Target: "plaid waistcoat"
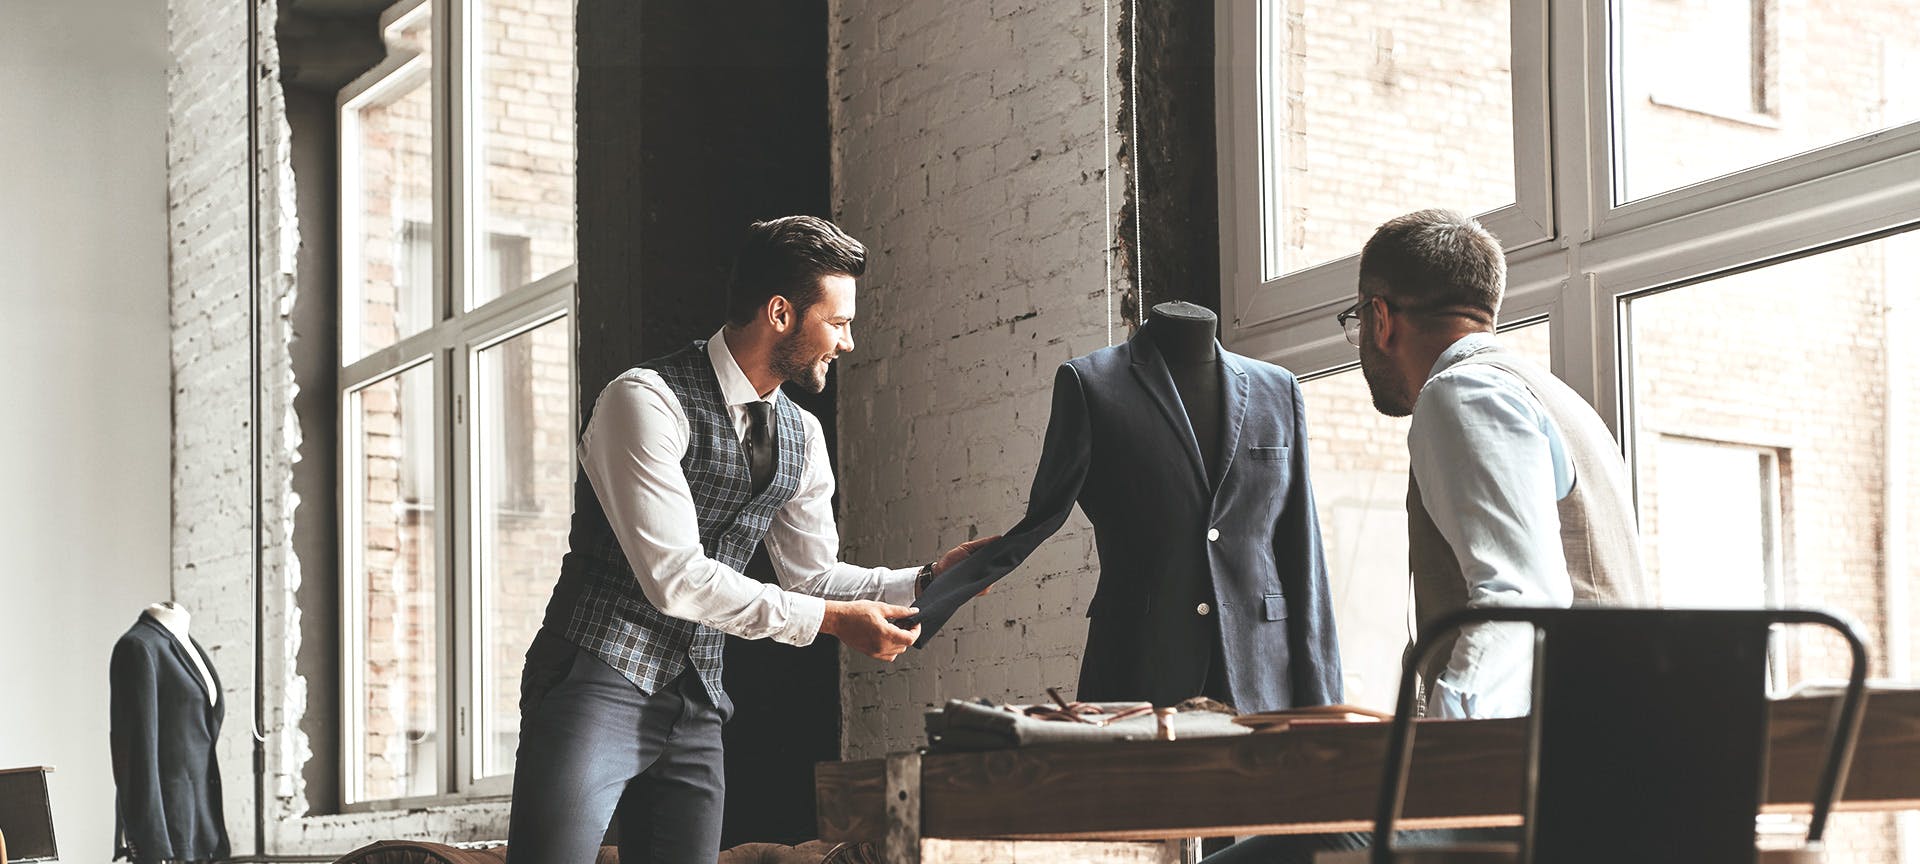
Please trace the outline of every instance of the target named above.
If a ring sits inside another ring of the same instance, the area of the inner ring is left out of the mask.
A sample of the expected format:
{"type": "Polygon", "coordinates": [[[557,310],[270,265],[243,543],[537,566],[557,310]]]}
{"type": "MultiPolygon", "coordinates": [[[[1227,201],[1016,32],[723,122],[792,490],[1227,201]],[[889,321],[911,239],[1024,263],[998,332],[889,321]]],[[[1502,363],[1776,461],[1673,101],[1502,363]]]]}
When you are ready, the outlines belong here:
{"type": "MultiPolygon", "coordinates": [[[[727,705],[721,683],[724,634],[713,628],[665,615],[645,597],[592,488],[583,474],[576,482],[575,512],[561,576],[546,613],[546,624],[580,648],[593,652],[649,695],[673,679],[690,661],[716,705],[727,705]]],[[[658,373],[680,402],[689,423],[689,445],[681,464],[692,493],[702,546],[708,557],[743,572],[777,512],[797,493],[805,458],[805,429],[799,408],[782,394],[775,395],[776,473],[766,489],[754,496],[747,462],[703,340],[688,348],[640,365],[658,373]]]]}

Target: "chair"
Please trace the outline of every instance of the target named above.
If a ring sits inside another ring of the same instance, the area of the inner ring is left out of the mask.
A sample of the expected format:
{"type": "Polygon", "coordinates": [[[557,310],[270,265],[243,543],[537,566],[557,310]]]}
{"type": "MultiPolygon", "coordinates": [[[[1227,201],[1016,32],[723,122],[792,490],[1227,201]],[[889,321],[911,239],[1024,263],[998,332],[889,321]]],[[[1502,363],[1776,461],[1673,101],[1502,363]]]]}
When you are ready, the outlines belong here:
{"type": "Polygon", "coordinates": [[[1853,627],[1833,614],[1811,610],[1678,610],[1603,608],[1547,609],[1483,608],[1460,610],[1425,630],[1407,654],[1379,797],[1372,850],[1319,855],[1317,864],[1681,864],[1743,864],[1817,860],[1829,812],[1842,787],[1861,723],[1866,669],[1865,645],[1853,627]],[[1400,814],[1411,757],[1416,670],[1447,635],[1464,626],[1499,621],[1533,625],[1535,652],[1523,826],[1518,844],[1395,849],[1392,830],[1400,814]],[[1815,791],[1807,849],[1761,853],[1755,847],[1755,818],[1764,797],[1768,710],[1765,688],[1768,637],[1773,624],[1822,625],[1845,637],[1853,662],[1846,694],[1836,708],[1829,754],[1815,791]]]}

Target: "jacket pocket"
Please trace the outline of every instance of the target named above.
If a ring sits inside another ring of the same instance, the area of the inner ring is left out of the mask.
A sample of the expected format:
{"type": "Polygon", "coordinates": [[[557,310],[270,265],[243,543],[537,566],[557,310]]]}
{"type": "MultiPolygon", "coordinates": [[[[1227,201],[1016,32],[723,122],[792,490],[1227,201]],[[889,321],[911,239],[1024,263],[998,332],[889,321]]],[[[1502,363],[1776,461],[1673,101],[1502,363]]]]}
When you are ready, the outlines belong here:
{"type": "Polygon", "coordinates": [[[1263,604],[1264,608],[1263,621],[1276,621],[1288,619],[1289,612],[1285,595],[1268,593],[1263,596],[1263,604]]]}
{"type": "Polygon", "coordinates": [[[1250,451],[1250,457],[1255,460],[1262,461],[1286,461],[1289,457],[1289,448],[1285,446],[1251,446],[1250,451]]]}

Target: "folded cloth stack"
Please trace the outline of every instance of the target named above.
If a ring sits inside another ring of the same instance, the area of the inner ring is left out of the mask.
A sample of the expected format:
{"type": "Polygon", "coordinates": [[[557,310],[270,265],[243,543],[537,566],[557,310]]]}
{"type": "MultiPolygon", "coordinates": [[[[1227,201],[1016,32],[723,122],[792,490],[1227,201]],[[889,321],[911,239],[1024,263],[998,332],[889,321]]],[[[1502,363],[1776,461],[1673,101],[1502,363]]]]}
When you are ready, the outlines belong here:
{"type": "MultiPolygon", "coordinates": [[[[1054,706],[997,705],[983,701],[949,700],[942,710],[926,712],[925,719],[930,752],[964,752],[1078,742],[1153,740],[1159,737],[1159,721],[1148,702],[1073,703],[1068,711],[1054,706]]],[[[1233,722],[1230,710],[1196,709],[1189,705],[1167,719],[1177,738],[1222,737],[1249,734],[1250,730],[1233,722]]]]}

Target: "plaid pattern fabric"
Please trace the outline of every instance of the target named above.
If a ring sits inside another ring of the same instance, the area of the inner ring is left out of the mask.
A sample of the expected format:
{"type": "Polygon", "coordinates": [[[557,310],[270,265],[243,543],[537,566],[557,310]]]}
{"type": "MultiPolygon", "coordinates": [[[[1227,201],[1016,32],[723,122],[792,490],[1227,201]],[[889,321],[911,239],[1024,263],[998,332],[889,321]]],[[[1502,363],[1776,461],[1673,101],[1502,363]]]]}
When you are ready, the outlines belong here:
{"type": "MultiPolygon", "coordinates": [[[[577,481],[575,514],[560,581],[546,616],[571,643],[594,653],[649,695],[673,679],[690,662],[716,703],[724,705],[721,681],[724,634],[712,628],[662,614],[644,595],[587,479],[577,481]]],[[[742,572],[772,522],[773,515],[797,493],[805,458],[805,429],[799,408],[780,393],[775,398],[776,471],[772,482],[755,497],[747,463],[702,340],[689,348],[641,365],[659,373],[686,413],[691,435],[682,466],[691,489],[702,546],[708,556],[742,572]]]]}

